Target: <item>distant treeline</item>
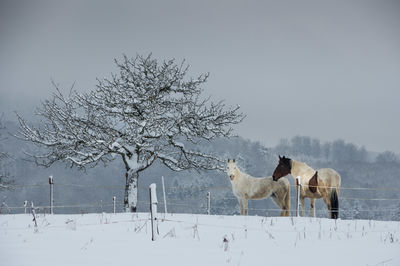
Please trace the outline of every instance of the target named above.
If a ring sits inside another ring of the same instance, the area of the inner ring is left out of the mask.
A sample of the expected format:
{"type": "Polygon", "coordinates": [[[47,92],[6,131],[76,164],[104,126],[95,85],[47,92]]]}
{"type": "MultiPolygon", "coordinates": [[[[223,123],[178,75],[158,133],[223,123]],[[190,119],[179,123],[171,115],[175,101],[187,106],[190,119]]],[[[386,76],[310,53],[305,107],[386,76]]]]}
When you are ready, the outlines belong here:
{"type": "Polygon", "coordinates": [[[390,151],[386,151],[376,155],[374,155],[367,151],[364,146],[359,147],[351,143],[347,143],[343,140],[339,139],[334,141],[321,143],[320,139],[313,138],[306,136],[295,136],[289,140],[287,139],[281,139],[278,145],[273,148],[276,154],[289,154],[297,156],[307,156],[321,159],[325,161],[340,162],[383,162],[381,163],[390,162],[399,162],[398,156],[394,153],[390,151]]]}

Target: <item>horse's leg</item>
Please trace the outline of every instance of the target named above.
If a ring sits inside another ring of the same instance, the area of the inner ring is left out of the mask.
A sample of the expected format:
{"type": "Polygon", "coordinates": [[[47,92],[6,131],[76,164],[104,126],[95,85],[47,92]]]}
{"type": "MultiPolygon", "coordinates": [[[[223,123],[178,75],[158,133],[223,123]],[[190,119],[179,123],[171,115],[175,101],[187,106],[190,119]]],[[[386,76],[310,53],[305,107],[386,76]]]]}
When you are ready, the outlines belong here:
{"type": "Polygon", "coordinates": [[[284,202],[285,206],[285,216],[290,216],[290,188],[288,185],[288,188],[285,194],[284,202]]]}
{"type": "Polygon", "coordinates": [[[304,212],[305,206],[304,208],[305,204],[305,197],[301,196],[300,197],[300,208],[301,208],[300,212],[300,216],[304,217],[304,212]]]}
{"type": "Polygon", "coordinates": [[[283,200],[285,212],[285,216],[290,216],[290,204],[291,206],[290,201],[290,184],[287,184],[286,188],[285,186],[284,198],[283,200]]]}
{"type": "Polygon", "coordinates": [[[315,217],[315,198],[310,198],[310,208],[311,216],[314,217],[315,217]]]}
{"type": "Polygon", "coordinates": [[[323,197],[323,199],[327,207],[329,214],[328,213],[329,218],[332,218],[332,214],[331,207],[330,197],[323,197]]]}
{"type": "Polygon", "coordinates": [[[244,215],[248,215],[248,199],[244,198],[243,200],[242,198],[243,203],[244,213],[244,215]]]}
{"type": "Polygon", "coordinates": [[[282,197],[279,191],[276,191],[271,194],[271,198],[275,203],[281,210],[280,216],[283,216],[284,211],[283,208],[284,207],[282,203],[282,197]]]}
{"type": "Polygon", "coordinates": [[[243,215],[244,210],[243,205],[243,200],[240,198],[238,198],[239,203],[240,207],[240,215],[243,215]]]}
{"type": "Polygon", "coordinates": [[[288,212],[287,199],[287,193],[286,193],[283,191],[277,190],[279,191],[275,191],[271,196],[272,199],[280,208],[281,209],[280,216],[289,216],[288,212]]]}

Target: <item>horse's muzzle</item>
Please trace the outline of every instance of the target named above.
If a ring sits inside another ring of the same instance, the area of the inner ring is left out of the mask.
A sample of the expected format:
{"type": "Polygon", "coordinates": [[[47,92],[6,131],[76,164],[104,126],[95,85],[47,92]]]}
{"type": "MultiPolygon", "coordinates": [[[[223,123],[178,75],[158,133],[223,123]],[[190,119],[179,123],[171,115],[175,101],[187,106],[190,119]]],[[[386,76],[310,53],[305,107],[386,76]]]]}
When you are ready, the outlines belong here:
{"type": "Polygon", "coordinates": [[[272,179],[273,177],[273,181],[278,181],[278,180],[273,174],[272,179]]]}

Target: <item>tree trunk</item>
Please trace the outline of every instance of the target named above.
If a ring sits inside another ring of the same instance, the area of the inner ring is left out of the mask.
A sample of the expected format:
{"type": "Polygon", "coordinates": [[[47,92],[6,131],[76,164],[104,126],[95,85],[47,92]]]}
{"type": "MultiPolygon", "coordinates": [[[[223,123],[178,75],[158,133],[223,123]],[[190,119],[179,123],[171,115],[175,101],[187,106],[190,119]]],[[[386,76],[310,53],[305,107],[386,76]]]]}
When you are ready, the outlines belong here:
{"type": "Polygon", "coordinates": [[[138,182],[139,172],[133,169],[131,169],[126,172],[126,184],[125,189],[124,204],[125,212],[136,212],[137,210],[138,194],[138,182]]]}

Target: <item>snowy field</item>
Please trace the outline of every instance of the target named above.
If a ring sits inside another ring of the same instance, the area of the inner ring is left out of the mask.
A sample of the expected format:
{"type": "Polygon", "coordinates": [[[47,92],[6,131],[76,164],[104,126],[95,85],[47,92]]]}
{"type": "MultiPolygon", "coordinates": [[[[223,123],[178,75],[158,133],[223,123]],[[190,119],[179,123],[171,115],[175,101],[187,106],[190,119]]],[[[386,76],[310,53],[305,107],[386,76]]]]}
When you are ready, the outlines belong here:
{"type": "Polygon", "coordinates": [[[104,214],[64,215],[39,215],[37,218],[38,226],[36,230],[30,214],[0,215],[0,265],[9,266],[38,265],[42,266],[69,265],[220,265],[325,265],[400,265],[400,222],[393,222],[358,220],[334,220],[315,218],[238,216],[214,216],[185,214],[159,215],[159,235],[157,241],[151,241],[151,228],[148,213],[130,214],[104,214]]]}

